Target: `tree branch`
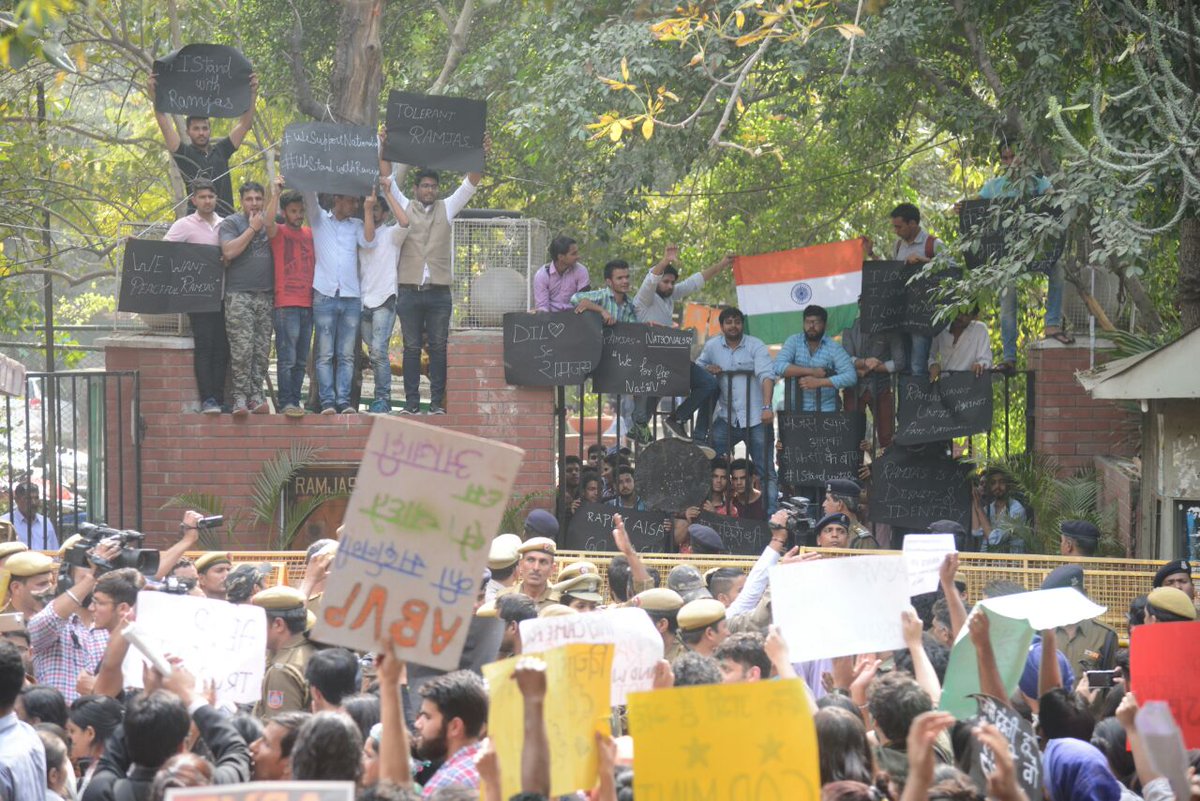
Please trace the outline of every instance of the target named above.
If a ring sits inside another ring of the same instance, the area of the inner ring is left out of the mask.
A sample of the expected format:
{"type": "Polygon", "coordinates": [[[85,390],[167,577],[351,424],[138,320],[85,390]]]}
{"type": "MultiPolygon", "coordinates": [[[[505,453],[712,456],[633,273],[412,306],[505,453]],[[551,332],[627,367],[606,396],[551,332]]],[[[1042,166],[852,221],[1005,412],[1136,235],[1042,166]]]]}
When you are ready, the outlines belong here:
{"type": "Polygon", "coordinates": [[[1006,122],[1013,132],[1025,139],[1025,129],[1016,108],[1007,103],[1004,83],[999,76],[974,23],[967,16],[964,0],[952,0],[957,15],[964,28],[964,32],[983,76],[995,95],[998,104],[1005,108],[1006,122]]]}
{"type": "MultiPolygon", "coordinates": [[[[114,269],[107,269],[90,272],[80,276],[74,276],[61,270],[50,268],[35,268],[19,272],[0,274],[0,281],[7,279],[38,275],[48,275],[60,278],[67,282],[71,287],[100,278],[114,278],[118,276],[114,269]]],[[[44,260],[45,257],[39,257],[38,260],[44,260]]],[[[64,251],[59,251],[56,255],[64,251]]]]}
{"type": "Polygon", "coordinates": [[[772,40],[771,36],[766,36],[752,55],[743,65],[733,86],[720,120],[709,139],[710,146],[715,147],[720,143],[722,135],[729,124],[730,118],[740,96],[742,87],[746,78],[755,65],[764,55],[772,40]]]}
{"type": "Polygon", "coordinates": [[[304,68],[303,59],[303,35],[302,18],[294,4],[289,0],[295,19],[290,42],[290,51],[286,55],[290,65],[294,83],[297,107],[303,113],[317,120],[333,120],[332,114],[328,106],[317,102],[314,98],[311,86],[304,68]]]}

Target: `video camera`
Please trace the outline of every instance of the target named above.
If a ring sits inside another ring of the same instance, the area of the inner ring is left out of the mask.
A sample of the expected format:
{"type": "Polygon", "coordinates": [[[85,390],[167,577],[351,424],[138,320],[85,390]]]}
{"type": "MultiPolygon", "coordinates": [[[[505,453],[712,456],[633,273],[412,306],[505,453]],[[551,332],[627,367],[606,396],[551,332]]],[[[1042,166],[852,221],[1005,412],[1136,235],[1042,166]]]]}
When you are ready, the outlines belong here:
{"type": "Polygon", "coordinates": [[[815,534],[816,519],[811,515],[810,508],[812,502],[807,497],[795,496],[781,502],[781,506],[788,511],[786,529],[793,542],[798,545],[812,545],[809,541],[815,534]]]}
{"type": "Polygon", "coordinates": [[[101,524],[89,523],[81,523],[78,530],[81,540],[65,553],[63,560],[64,566],[83,567],[94,565],[104,571],[125,568],[134,568],[145,575],[153,576],[157,572],[159,564],[159,550],[141,548],[146,534],[131,530],[117,530],[101,524]],[[108,560],[93,555],[89,557],[89,552],[103,541],[117,541],[122,549],[116,556],[108,560]]]}

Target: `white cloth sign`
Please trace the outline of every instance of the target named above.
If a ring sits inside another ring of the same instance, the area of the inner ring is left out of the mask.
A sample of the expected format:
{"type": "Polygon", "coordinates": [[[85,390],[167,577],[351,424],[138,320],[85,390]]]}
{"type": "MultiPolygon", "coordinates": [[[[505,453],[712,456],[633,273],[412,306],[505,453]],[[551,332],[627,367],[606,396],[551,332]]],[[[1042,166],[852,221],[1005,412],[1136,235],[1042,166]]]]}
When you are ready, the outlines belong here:
{"type": "Polygon", "coordinates": [[[662,637],[645,611],[639,608],[617,608],[597,612],[559,617],[528,619],[519,624],[523,653],[539,653],[569,643],[596,644],[615,644],[612,667],[611,702],[614,706],[625,705],[627,693],[653,689],[654,666],[665,655],[662,637]]]}
{"type": "Polygon", "coordinates": [[[375,417],[345,516],[345,527],[323,597],[313,638],[321,642],[372,652],[386,636],[394,643],[398,658],[437,669],[453,670],[458,667],[487,559],[490,542],[499,528],[524,451],[517,447],[407,420],[375,417]]]}
{"type": "MultiPolygon", "coordinates": [[[[260,700],[265,666],[267,624],[264,609],[248,604],[236,605],[217,600],[152,591],[141,591],[138,596],[136,624],[147,644],[161,653],[180,658],[201,685],[210,680],[216,682],[219,703],[252,703],[260,700]]],[[[130,647],[122,666],[125,687],[142,687],[143,664],[149,662],[137,649],[130,647]]]]}
{"type": "Polygon", "coordinates": [[[981,600],[980,604],[992,611],[1009,618],[1026,620],[1035,631],[1039,631],[1074,624],[1084,620],[1095,618],[1105,613],[1106,608],[1093,602],[1076,589],[1069,587],[1052,588],[981,600]]]}
{"type": "Polygon", "coordinates": [[[903,554],[910,585],[910,596],[937,591],[940,582],[939,571],[946,555],[957,552],[954,534],[909,534],[904,537],[903,554]]]}
{"type": "Polygon", "coordinates": [[[799,662],[905,648],[900,613],[909,606],[909,581],[902,555],[871,555],[817,560],[776,566],[770,572],[773,617],[787,643],[792,661],[799,662]]]}

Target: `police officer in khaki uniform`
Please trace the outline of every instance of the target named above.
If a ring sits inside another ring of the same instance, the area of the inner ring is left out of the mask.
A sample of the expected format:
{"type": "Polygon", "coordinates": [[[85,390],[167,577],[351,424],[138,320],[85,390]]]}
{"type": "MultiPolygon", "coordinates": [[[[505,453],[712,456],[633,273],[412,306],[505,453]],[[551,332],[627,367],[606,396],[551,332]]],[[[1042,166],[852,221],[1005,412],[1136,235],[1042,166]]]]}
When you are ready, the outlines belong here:
{"type": "Polygon", "coordinates": [[[507,591],[526,594],[534,600],[539,610],[558,602],[558,597],[551,585],[555,567],[556,545],[554,541],[546,537],[533,537],[522,544],[519,548],[521,571],[522,578],[507,591]]]}
{"type": "Polygon", "coordinates": [[[858,519],[861,490],[859,483],[847,478],[827,481],[825,497],[822,506],[825,515],[837,513],[845,514],[849,520],[849,547],[856,549],[878,549],[879,545],[872,533],[858,519]]]}
{"type": "MultiPolygon", "coordinates": [[[[1110,670],[1115,667],[1118,638],[1115,630],[1096,620],[1083,620],[1076,624],[1057,628],[1057,647],[1067,659],[1076,677],[1082,677],[1083,673],[1090,670],[1110,670]]],[[[1072,587],[1084,595],[1084,571],[1080,565],[1068,564],[1054,569],[1042,583],[1041,589],[1050,589],[1062,587],[1072,587]]]]}
{"type": "Polygon", "coordinates": [[[311,626],[313,619],[307,609],[305,594],[289,586],[279,586],[260,591],[250,602],[265,609],[268,623],[267,638],[268,654],[260,701],[256,707],[255,714],[265,720],[289,711],[309,711],[312,697],[304,674],[308,660],[317,649],[306,637],[306,632],[311,626]]]}
{"type": "Polygon", "coordinates": [[[728,637],[729,632],[726,620],[726,608],[721,602],[711,598],[698,598],[684,605],[677,614],[679,636],[684,646],[689,650],[712,657],[718,646],[728,637]]]}
{"type": "Polygon", "coordinates": [[[199,578],[197,586],[207,598],[217,600],[226,600],[226,579],[232,568],[229,552],[223,552],[209,551],[196,558],[194,562],[199,578]]]}
{"type": "Polygon", "coordinates": [[[598,572],[593,573],[579,573],[570,578],[553,585],[553,590],[560,595],[560,604],[570,608],[577,612],[588,612],[595,611],[603,601],[602,588],[602,579],[598,572]]]}
{"type": "Polygon", "coordinates": [[[677,636],[678,622],[677,617],[680,610],[684,605],[684,600],[676,591],[664,588],[653,588],[639,593],[631,599],[628,605],[642,608],[648,614],[664,641],[664,658],[669,662],[684,653],[685,649],[677,636]]]}
{"type": "Polygon", "coordinates": [[[44,608],[54,595],[56,565],[52,558],[39,551],[26,550],[10,554],[0,572],[0,613],[22,612],[28,621],[44,608]]]}

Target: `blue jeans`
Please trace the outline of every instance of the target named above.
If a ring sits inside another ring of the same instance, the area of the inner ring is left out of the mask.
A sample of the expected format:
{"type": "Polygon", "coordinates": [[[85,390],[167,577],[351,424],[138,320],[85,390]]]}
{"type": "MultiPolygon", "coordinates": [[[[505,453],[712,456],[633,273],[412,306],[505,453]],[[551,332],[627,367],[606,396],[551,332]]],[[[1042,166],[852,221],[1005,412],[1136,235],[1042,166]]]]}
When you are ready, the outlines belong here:
{"type": "Polygon", "coordinates": [[[361,314],[361,300],[356,297],[331,297],[314,290],[313,295],[313,316],[315,332],[315,367],[321,408],[340,407],[349,405],[350,392],[354,369],[354,347],[361,314]]]}
{"type": "Polygon", "coordinates": [[[291,405],[300,406],[302,385],[312,340],[312,309],[301,307],[282,307],[274,309],[274,323],[277,358],[277,379],[278,401],[281,408],[291,405]]]}
{"type": "Polygon", "coordinates": [[[932,341],[932,335],[911,334],[910,371],[913,376],[928,376],[928,364],[932,341]]]}
{"type": "MultiPolygon", "coordinates": [[[[1005,287],[1001,297],[1001,332],[1003,352],[1002,360],[1015,362],[1017,357],[1018,323],[1017,307],[1018,303],[1018,293],[1016,285],[1005,287]]],[[[1044,322],[1045,327],[1061,327],[1065,279],[1061,260],[1055,263],[1048,276],[1048,284],[1044,322]]]]}
{"type": "Polygon", "coordinates": [[[374,375],[375,393],[375,400],[390,401],[391,393],[391,374],[389,352],[389,345],[396,318],[396,298],[393,294],[383,304],[375,308],[363,308],[361,314],[361,338],[367,344],[374,375]]]}
{"type": "Polygon", "coordinates": [[[431,404],[444,407],[446,390],[447,364],[447,345],[452,304],[449,286],[436,286],[423,290],[399,288],[396,302],[396,313],[400,322],[403,340],[403,371],[406,406],[411,409],[418,408],[420,401],[420,358],[423,345],[428,348],[431,404]]]}
{"type": "Polygon", "coordinates": [[[775,467],[774,425],[755,424],[748,429],[739,427],[731,427],[725,418],[719,417],[712,423],[712,445],[718,456],[726,455],[738,442],[746,442],[748,455],[752,461],[754,472],[764,481],[767,511],[769,516],[778,509],[778,486],[775,467]]]}
{"type": "MultiPolygon", "coordinates": [[[[703,368],[691,362],[690,369],[690,393],[671,415],[677,422],[689,421],[698,409],[699,414],[692,432],[693,441],[705,442],[708,437],[712,407],[711,401],[716,398],[719,389],[717,378],[703,368]]],[[[632,418],[636,424],[647,424],[658,406],[659,397],[650,396],[637,396],[634,403],[632,418]]]]}

